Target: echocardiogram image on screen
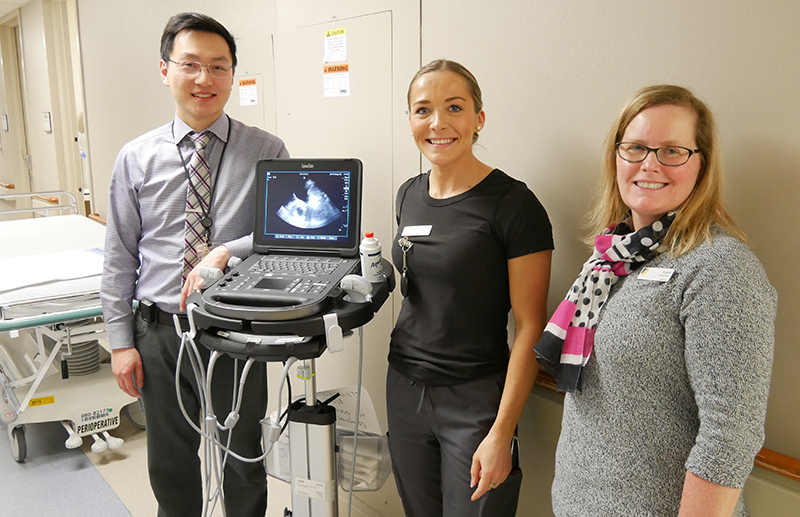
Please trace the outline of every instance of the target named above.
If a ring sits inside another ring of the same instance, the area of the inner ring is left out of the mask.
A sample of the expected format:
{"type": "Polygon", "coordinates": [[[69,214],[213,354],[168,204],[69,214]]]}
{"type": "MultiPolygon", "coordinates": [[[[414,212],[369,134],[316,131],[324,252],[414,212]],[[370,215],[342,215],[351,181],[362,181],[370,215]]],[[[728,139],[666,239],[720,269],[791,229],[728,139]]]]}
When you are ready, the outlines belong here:
{"type": "Polygon", "coordinates": [[[266,197],[263,232],[268,238],[287,241],[345,242],[349,239],[352,230],[348,227],[349,213],[351,209],[351,180],[349,171],[268,171],[264,176],[266,197]]]}
{"type": "Polygon", "coordinates": [[[253,252],[267,254],[273,252],[312,254],[320,253],[345,257],[357,256],[360,237],[362,177],[363,167],[360,160],[352,158],[327,158],[295,159],[261,159],[256,166],[257,179],[255,223],[253,238],[253,252]]]}

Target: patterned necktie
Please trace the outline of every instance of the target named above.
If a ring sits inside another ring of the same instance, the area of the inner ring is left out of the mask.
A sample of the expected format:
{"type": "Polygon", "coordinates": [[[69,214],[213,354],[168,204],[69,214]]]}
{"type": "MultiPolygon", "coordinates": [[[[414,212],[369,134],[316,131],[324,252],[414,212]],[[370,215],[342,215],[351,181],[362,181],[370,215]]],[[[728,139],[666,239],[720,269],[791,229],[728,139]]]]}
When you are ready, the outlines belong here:
{"type": "MultiPolygon", "coordinates": [[[[203,225],[203,221],[208,213],[210,201],[210,170],[204,156],[205,148],[209,141],[210,134],[205,132],[201,133],[192,132],[189,136],[194,144],[195,148],[188,165],[189,183],[186,200],[185,235],[185,248],[182,277],[183,283],[191,270],[203,259],[208,250],[205,237],[206,229],[203,225]]],[[[210,219],[206,222],[210,224],[210,219]]]]}

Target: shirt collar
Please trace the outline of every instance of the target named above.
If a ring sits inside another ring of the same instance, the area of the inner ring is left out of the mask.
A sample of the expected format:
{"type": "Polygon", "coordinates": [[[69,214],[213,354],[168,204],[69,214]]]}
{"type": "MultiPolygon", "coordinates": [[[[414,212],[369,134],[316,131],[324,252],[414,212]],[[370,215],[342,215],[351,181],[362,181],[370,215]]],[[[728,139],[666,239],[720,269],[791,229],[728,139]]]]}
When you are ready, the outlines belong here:
{"type": "MultiPolygon", "coordinates": [[[[224,112],[220,117],[211,124],[205,131],[211,132],[213,134],[220,140],[227,143],[227,139],[229,124],[229,118],[224,112]]],[[[194,130],[185,123],[176,113],[173,123],[173,136],[176,143],[182,142],[187,135],[194,130]]]]}

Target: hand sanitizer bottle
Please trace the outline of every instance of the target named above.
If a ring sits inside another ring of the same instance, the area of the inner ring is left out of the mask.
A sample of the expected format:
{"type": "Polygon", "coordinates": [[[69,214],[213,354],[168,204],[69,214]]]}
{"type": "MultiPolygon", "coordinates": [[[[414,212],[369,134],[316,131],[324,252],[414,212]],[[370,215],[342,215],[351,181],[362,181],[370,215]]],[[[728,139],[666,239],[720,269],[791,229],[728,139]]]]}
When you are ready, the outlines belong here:
{"type": "Polygon", "coordinates": [[[362,272],[362,276],[371,282],[380,282],[384,280],[382,265],[381,244],[372,232],[366,232],[365,237],[361,242],[359,250],[360,254],[362,272]]]}

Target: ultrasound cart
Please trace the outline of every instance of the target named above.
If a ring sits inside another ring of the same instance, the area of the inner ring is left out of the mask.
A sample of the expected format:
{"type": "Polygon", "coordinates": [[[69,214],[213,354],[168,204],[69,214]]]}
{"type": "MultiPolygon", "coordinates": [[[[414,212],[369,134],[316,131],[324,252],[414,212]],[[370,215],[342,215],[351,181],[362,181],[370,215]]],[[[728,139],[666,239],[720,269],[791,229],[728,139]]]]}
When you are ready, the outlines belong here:
{"type": "MultiPolygon", "coordinates": [[[[191,358],[198,343],[212,351],[206,373],[194,368],[205,406],[202,429],[197,429],[213,447],[213,464],[223,463],[229,452],[215,435],[218,429],[231,429],[238,419],[235,407],[222,424],[210,396],[213,364],[221,353],[246,362],[243,371],[247,372],[254,362],[285,362],[281,386],[294,362],[300,362],[301,377],[305,382],[305,400],[294,401],[277,421],[264,417],[262,429],[268,450],[277,441],[284,427],[288,427],[291,455],[292,510],[284,513],[296,517],[335,517],[338,513],[335,410],[327,401],[317,401],[314,361],[326,351],[336,352],[343,349],[343,337],[359,329],[359,344],[363,347],[362,327],[371,320],[394,288],[393,267],[384,260],[381,264],[384,273],[372,282],[361,276],[359,256],[362,163],[354,159],[285,160],[262,160],[257,167],[257,195],[253,249],[255,253],[223,275],[218,269],[199,272],[208,282],[202,291],[191,294],[187,300],[188,331],[179,331],[183,338],[179,359],[186,349],[191,358]]],[[[236,383],[242,386],[246,380],[245,373],[236,383]]],[[[260,461],[260,458],[244,458],[240,461],[260,461]]]]}
{"type": "MultiPolygon", "coordinates": [[[[193,339],[210,350],[227,354],[239,359],[275,362],[299,360],[306,371],[305,399],[292,403],[289,411],[288,422],[291,450],[292,510],[285,510],[284,515],[296,517],[336,517],[338,513],[335,412],[333,407],[316,399],[315,360],[327,350],[337,352],[343,348],[343,337],[369,322],[387,299],[394,286],[393,267],[384,260],[383,268],[388,274],[383,282],[372,283],[369,291],[336,288],[327,298],[325,306],[316,313],[292,319],[276,319],[268,312],[275,312],[276,306],[269,307],[267,313],[252,313],[257,307],[243,307],[244,318],[233,317],[236,308],[227,304],[223,307],[213,301],[216,292],[239,274],[246,274],[253,267],[243,263],[203,293],[194,293],[187,299],[187,308],[193,339]]],[[[285,306],[288,312],[292,312],[292,306],[285,306]]],[[[348,286],[346,278],[342,284],[348,286]]]]}

